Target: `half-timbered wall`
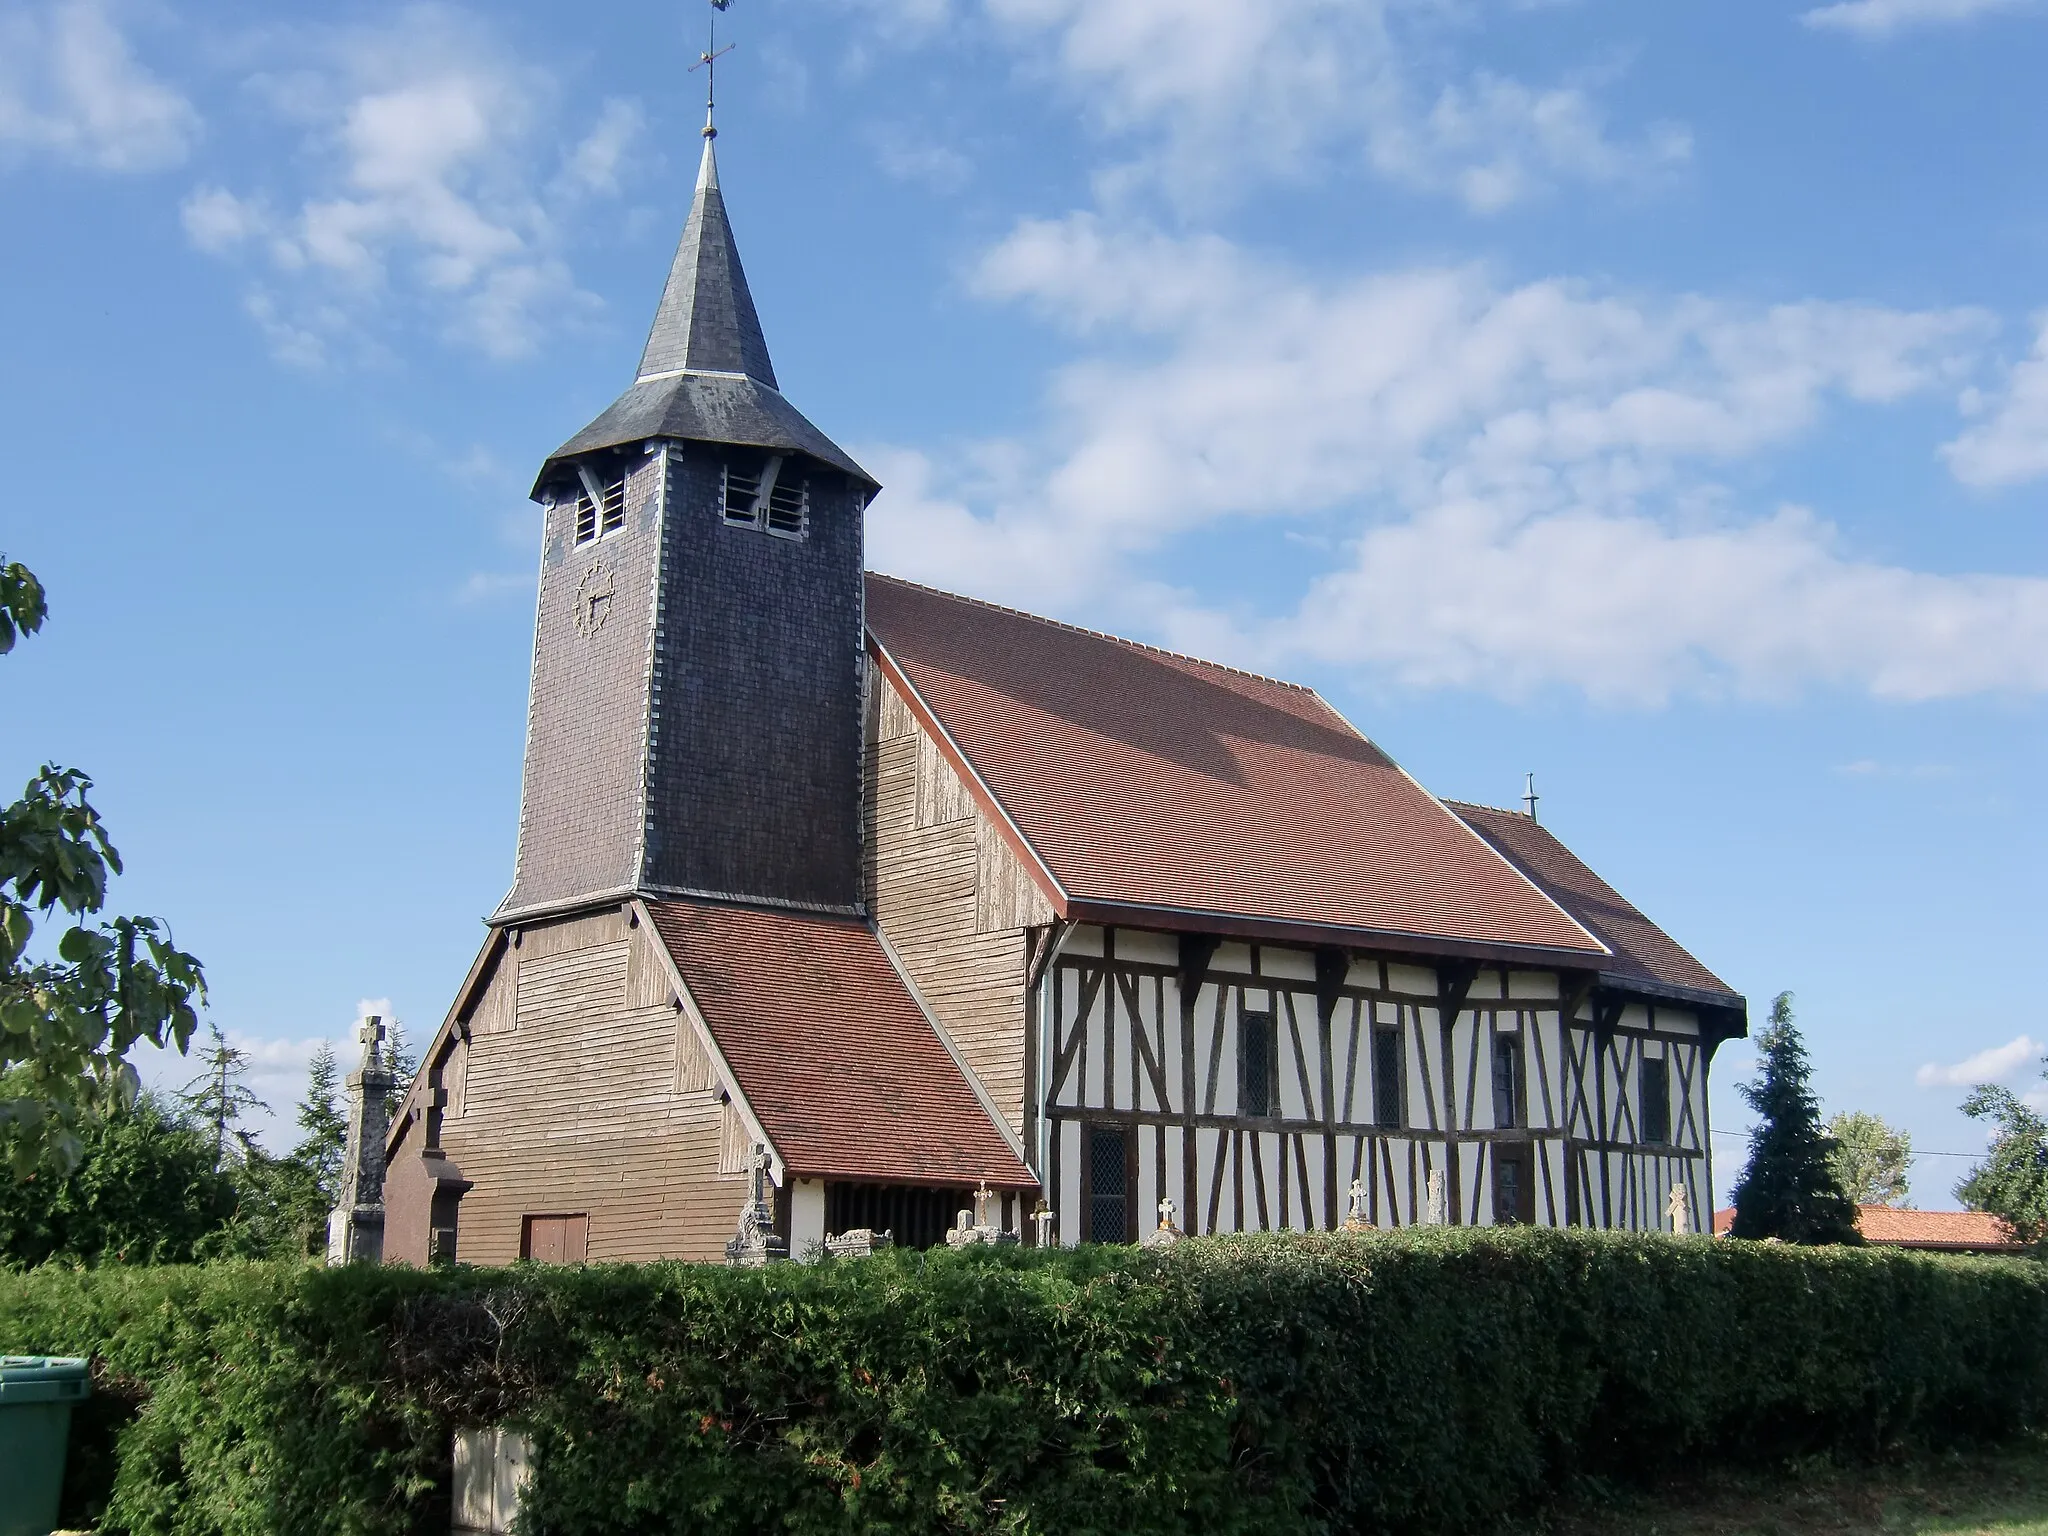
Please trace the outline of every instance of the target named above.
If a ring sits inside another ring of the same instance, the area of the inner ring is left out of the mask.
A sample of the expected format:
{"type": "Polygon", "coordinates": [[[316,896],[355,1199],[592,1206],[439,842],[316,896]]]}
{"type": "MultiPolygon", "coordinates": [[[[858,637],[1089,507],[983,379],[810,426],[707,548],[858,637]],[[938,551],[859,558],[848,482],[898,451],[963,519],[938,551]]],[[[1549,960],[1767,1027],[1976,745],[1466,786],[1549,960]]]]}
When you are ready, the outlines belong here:
{"type": "Polygon", "coordinates": [[[977,806],[967,788],[878,668],[871,668],[867,768],[869,899],[872,913],[928,1005],[1014,1130],[1023,1130],[1028,1052],[1025,1034],[1026,932],[1053,920],[1052,908],[977,806]]]}
{"type": "Polygon", "coordinates": [[[525,1217],[587,1215],[587,1258],[592,1262],[721,1257],[746,1193],[741,1161],[720,1156],[733,1135],[711,1063],[674,997],[656,937],[616,910],[527,927],[507,946],[456,1030],[452,1049],[439,1065],[440,1145],[475,1186],[460,1205],[458,1253],[465,1262],[496,1265],[518,1258],[525,1217]]]}
{"type": "Polygon", "coordinates": [[[1673,1185],[1686,1186],[1693,1228],[1698,1231],[1711,1207],[1707,1097],[1707,1051],[1703,1049],[1699,1020],[1691,1010],[1671,1005],[1595,999],[1580,1008],[1573,1022],[1566,1078],[1565,1129],[1577,1151],[1575,1197],[1580,1220],[1586,1225],[1644,1229],[1666,1226],[1665,1213],[1673,1185]],[[1644,1087],[1655,1082],[1655,1063],[1661,1063],[1669,1104],[1666,1140],[1646,1140],[1644,1087]]]}
{"type": "Polygon", "coordinates": [[[1283,947],[1222,943],[1201,961],[1200,982],[1183,991],[1183,945],[1171,934],[1084,927],[1068,938],[1048,978],[1044,1012],[1052,1038],[1049,1182],[1064,1241],[1100,1234],[1099,1182],[1124,1187],[1132,1236],[1151,1227],[1159,1201],[1170,1198],[1188,1232],[1334,1227],[1344,1217],[1351,1181],[1360,1181],[1372,1223],[1398,1227],[1427,1219],[1430,1173],[1443,1173],[1445,1219],[1465,1225],[1506,1220],[1660,1229],[1672,1186],[1685,1186],[1694,1231],[1709,1208],[1704,1070],[1697,1021],[1685,1010],[1618,1005],[1598,992],[1576,999],[1568,1027],[1557,974],[1446,963],[1442,968],[1283,947]],[[1645,1145],[1642,1091],[1664,1073],[1667,1141],[1645,1145]],[[1122,1172],[1106,1132],[1125,1138],[1122,1172]],[[1249,1083],[1265,1103],[1242,1101],[1249,1083]]]}

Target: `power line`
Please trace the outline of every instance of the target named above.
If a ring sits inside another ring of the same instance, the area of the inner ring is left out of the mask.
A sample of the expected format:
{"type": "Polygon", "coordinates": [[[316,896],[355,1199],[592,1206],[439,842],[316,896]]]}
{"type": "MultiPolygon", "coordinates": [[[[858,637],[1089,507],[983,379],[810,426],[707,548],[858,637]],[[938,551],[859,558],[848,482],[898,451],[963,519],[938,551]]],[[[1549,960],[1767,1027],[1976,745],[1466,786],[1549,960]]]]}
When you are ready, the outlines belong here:
{"type": "MultiPolygon", "coordinates": [[[[1990,1155],[1990,1149],[1978,1152],[1923,1151],[1916,1148],[1911,1154],[1914,1158],[1925,1157],[1947,1157],[1977,1160],[1990,1155]]],[[[1747,1139],[1751,1133],[1744,1131],[1716,1130],[1711,1131],[1712,1136],[1737,1139],[1747,1139]]]]}

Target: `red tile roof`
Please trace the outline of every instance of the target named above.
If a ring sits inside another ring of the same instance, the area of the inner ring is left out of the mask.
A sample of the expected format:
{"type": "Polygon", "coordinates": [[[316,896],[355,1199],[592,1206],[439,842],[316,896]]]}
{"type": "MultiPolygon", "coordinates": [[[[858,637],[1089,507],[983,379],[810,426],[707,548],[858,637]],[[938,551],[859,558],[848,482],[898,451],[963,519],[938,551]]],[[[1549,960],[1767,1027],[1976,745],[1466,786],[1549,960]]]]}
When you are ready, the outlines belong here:
{"type": "Polygon", "coordinates": [[[662,901],[648,904],[654,923],[743,1093],[791,1174],[913,1184],[1034,1188],[1036,1181],[1004,1138],[868,925],[857,920],[698,902],[662,901]]]}
{"type": "Polygon", "coordinates": [[[1995,1216],[1982,1212],[1921,1211],[1866,1204],[1858,1209],[1858,1229],[1868,1242],[1905,1247],[1957,1251],[2024,1251],[2026,1246],[2016,1240],[1995,1216]]]}
{"type": "Polygon", "coordinates": [[[1525,814],[1459,802],[1446,802],[1468,825],[1614,951],[1612,960],[1602,967],[1603,974],[1622,980],[1646,981],[1694,993],[1717,994],[1739,1003],[1736,993],[1590,869],[1545,828],[1525,814]]]}
{"type": "MultiPolygon", "coordinates": [[[[1858,1228],[1866,1241],[1873,1244],[1936,1251],[1996,1253],[2022,1253],[2027,1247],[2012,1237],[1998,1218],[1987,1213],[1908,1210],[1879,1205],[1858,1206],[1858,1228]]],[[[1731,1207],[1714,1212],[1714,1234],[1724,1237],[1731,1231],[1735,1213],[1731,1207]]]]}
{"type": "Polygon", "coordinates": [[[867,583],[868,629],[885,662],[913,692],[912,705],[936,719],[1036,860],[1057,884],[1054,904],[1067,915],[1115,916],[1105,908],[1163,909],[1177,918],[1215,914],[1285,928],[1401,936],[1489,953],[1538,950],[1590,959],[1603,956],[1597,941],[1309,690],[871,573],[867,583]]]}

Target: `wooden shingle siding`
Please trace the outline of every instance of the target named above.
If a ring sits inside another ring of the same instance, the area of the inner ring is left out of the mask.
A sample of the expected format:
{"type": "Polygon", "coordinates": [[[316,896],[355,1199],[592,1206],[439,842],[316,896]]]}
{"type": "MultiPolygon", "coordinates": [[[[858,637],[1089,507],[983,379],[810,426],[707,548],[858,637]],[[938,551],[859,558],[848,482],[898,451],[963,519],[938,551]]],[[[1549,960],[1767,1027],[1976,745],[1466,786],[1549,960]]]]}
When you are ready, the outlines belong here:
{"type": "Polygon", "coordinates": [[[871,906],[876,920],[955,1046],[1014,1130],[1024,1125],[1025,1037],[1025,929],[1053,921],[1053,911],[1005,842],[975,806],[966,786],[887,681],[876,674],[867,788],[871,906]]]}
{"type": "Polygon", "coordinates": [[[524,929],[471,1010],[471,1038],[462,1052],[460,1109],[443,1120],[442,1146],[474,1186],[460,1206],[460,1252],[465,1262],[496,1265],[517,1259],[525,1216],[587,1212],[587,1257],[591,1262],[720,1257],[738,1217],[734,1183],[719,1177],[722,1112],[704,1053],[678,1015],[651,934],[614,911],[524,929]],[[476,1026],[480,1017],[506,1021],[488,1032],[476,1026]]]}

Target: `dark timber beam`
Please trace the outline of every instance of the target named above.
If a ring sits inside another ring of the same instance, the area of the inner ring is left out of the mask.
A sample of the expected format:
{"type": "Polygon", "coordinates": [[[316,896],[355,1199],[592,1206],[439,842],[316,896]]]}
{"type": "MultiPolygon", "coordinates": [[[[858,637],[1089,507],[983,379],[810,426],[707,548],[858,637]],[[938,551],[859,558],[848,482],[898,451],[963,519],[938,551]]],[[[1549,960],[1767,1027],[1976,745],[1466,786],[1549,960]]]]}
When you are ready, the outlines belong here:
{"type": "Polygon", "coordinates": [[[1324,945],[1315,951],[1317,1019],[1321,1056],[1321,1120],[1324,1126],[1323,1151],[1324,1226],[1333,1231],[1338,1225],[1338,1152],[1335,1135],[1330,1132],[1335,1123],[1335,1078],[1334,1074],[1335,1014],[1352,965],[1349,951],[1324,945]]]}
{"type": "Polygon", "coordinates": [[[1182,1205],[1184,1228],[1190,1235],[1200,1235],[1198,1192],[1195,1073],[1196,1009],[1209,966],[1222,940],[1215,934],[1183,931],[1180,935],[1177,974],[1181,1038],[1181,1119],[1182,1205]]]}
{"type": "MultiPolygon", "coordinates": [[[[1454,1031],[1480,967],[1479,962],[1471,960],[1439,961],[1436,967],[1439,1021],[1441,1030],[1446,1130],[1454,1132],[1457,1127],[1454,1031]]],[[[1452,1225],[1462,1225],[1461,1175],[1454,1141],[1446,1147],[1447,1216],[1452,1225]]]]}

